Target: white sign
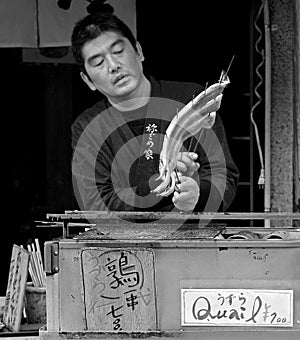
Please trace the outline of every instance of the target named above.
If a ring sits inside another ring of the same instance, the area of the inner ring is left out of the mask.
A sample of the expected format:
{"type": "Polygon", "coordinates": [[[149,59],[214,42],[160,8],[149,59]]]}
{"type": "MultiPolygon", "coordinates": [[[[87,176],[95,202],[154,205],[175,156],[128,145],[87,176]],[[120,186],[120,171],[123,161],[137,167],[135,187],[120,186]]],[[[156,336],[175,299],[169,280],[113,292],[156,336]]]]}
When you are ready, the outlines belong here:
{"type": "Polygon", "coordinates": [[[249,326],[293,327],[293,290],[263,290],[241,289],[181,289],[181,306],[182,326],[249,326]]]}

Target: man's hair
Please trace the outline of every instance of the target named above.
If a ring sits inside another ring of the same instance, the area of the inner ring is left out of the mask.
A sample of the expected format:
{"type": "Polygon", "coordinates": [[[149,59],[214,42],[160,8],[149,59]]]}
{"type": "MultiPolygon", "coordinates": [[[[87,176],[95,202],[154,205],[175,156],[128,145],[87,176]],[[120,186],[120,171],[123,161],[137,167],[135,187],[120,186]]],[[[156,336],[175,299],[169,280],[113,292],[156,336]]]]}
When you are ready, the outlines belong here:
{"type": "Polygon", "coordinates": [[[89,14],[80,20],[76,23],[73,30],[71,39],[72,47],[72,52],[75,60],[79,65],[82,71],[85,71],[84,65],[84,61],[82,55],[82,48],[84,44],[98,37],[102,34],[106,32],[112,31],[120,34],[129,40],[136,52],[137,52],[136,40],[128,26],[121,20],[117,16],[112,13],[106,12],[99,12],[97,13],[89,14]]]}

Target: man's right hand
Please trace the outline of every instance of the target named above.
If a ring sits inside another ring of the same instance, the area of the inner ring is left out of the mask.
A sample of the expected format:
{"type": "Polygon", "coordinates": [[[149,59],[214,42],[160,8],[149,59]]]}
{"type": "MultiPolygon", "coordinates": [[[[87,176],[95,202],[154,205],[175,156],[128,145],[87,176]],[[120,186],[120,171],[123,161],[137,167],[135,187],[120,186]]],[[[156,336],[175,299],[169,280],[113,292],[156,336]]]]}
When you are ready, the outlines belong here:
{"type": "Polygon", "coordinates": [[[180,152],[177,158],[177,166],[176,166],[178,171],[186,176],[191,177],[194,173],[194,172],[198,170],[200,166],[200,164],[196,162],[198,156],[196,153],[192,152],[180,152]]]}
{"type": "Polygon", "coordinates": [[[182,211],[191,212],[195,207],[199,199],[200,191],[200,189],[197,183],[194,179],[189,177],[183,176],[179,174],[179,179],[180,183],[178,185],[177,183],[177,188],[174,192],[173,199],[174,206],[178,209],[182,211]]]}

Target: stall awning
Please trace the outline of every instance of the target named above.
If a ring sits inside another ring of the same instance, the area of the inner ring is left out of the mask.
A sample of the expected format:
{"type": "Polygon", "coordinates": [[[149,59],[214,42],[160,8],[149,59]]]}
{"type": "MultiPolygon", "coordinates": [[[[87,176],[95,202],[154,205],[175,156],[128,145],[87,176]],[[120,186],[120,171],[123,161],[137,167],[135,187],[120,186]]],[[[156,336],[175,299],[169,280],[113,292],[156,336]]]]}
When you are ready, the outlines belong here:
{"type": "MultiPolygon", "coordinates": [[[[86,8],[89,2],[82,0],[73,0],[69,9],[65,10],[59,7],[56,0],[0,0],[0,47],[21,47],[26,48],[49,47],[70,46],[70,39],[73,26],[76,21],[87,14],[86,8]]],[[[111,4],[115,10],[115,14],[127,23],[134,33],[136,32],[136,15],[135,0],[108,0],[107,3],[111,4]]]]}

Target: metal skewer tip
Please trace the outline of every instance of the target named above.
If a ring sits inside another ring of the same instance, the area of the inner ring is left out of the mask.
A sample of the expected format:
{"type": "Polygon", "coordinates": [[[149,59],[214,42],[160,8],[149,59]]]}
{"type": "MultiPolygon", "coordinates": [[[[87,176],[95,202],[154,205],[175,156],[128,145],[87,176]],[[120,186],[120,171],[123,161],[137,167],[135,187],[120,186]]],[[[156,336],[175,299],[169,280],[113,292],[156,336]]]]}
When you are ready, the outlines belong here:
{"type": "Polygon", "coordinates": [[[227,77],[228,74],[231,67],[233,61],[235,57],[235,55],[233,55],[226,71],[222,70],[221,75],[219,81],[219,85],[222,82],[225,77],[227,77]]]}

